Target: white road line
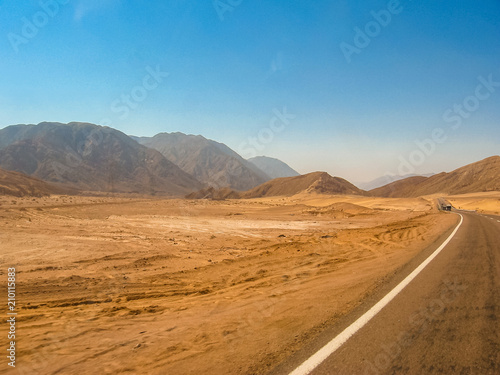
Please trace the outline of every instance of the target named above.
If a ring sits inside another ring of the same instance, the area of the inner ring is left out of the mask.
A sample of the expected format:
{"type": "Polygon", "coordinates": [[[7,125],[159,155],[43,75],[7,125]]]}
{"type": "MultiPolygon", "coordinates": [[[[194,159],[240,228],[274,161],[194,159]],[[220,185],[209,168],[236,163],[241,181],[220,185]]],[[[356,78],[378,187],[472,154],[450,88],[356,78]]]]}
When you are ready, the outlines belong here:
{"type": "Polygon", "coordinates": [[[399,284],[377,303],[369,310],[338,335],[288,375],[305,375],[309,374],[327,358],[339,348],[352,336],[367,323],[407,286],[448,244],[455,235],[463,222],[463,216],[458,214],[461,218],[460,222],[448,238],[444,241],[442,245],[437,249],[409,275],[399,284]]]}

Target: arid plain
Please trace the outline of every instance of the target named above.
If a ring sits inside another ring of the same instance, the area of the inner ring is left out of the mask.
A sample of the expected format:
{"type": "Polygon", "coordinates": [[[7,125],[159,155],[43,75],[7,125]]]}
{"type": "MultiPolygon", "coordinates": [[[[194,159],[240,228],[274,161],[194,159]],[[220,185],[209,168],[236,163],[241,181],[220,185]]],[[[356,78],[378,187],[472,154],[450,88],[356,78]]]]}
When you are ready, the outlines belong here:
{"type": "MultiPolygon", "coordinates": [[[[1,264],[17,269],[18,295],[18,372],[29,373],[35,368],[39,374],[94,374],[97,367],[101,373],[235,374],[266,373],[282,360],[314,338],[322,329],[353,309],[402,267],[456,224],[458,216],[437,211],[434,198],[385,198],[300,194],[296,196],[223,201],[60,196],[29,198],[2,197],[0,210],[1,264]]],[[[492,212],[500,209],[498,196],[480,196],[492,212]]],[[[470,203],[475,196],[453,197],[470,203]]]]}

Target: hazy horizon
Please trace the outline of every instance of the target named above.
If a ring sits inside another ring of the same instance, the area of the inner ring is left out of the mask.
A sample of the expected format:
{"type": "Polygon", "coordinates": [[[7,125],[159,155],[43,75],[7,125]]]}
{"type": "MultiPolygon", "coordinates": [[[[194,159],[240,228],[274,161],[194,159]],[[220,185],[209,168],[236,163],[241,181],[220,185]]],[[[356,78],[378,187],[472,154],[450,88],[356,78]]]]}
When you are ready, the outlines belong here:
{"type": "Polygon", "coordinates": [[[142,3],[133,0],[124,4],[116,0],[46,0],[27,4],[0,0],[0,69],[2,73],[0,127],[23,123],[56,122],[86,122],[110,126],[128,134],[148,137],[163,131],[196,134],[224,143],[246,158],[263,155],[280,159],[301,173],[322,170],[355,182],[370,181],[387,173],[398,174],[402,172],[424,174],[451,170],[499,153],[500,135],[498,131],[500,80],[500,3],[492,0],[482,2],[422,1],[328,2],[272,1],[264,3],[220,0],[200,3],[180,1],[142,3]]]}

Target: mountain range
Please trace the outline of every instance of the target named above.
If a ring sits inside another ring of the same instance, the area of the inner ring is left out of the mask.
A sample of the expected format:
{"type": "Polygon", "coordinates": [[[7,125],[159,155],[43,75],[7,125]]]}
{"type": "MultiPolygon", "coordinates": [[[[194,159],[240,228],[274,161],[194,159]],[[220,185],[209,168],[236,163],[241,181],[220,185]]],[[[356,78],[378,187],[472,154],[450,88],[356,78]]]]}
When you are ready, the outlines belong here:
{"type": "Polygon", "coordinates": [[[188,135],[178,132],[174,133],[161,133],[151,137],[131,137],[142,145],[156,150],[183,170],[205,184],[217,188],[227,187],[237,190],[247,190],[259,185],[272,178],[253,164],[243,158],[224,144],[207,139],[200,135],[188,135]]]}
{"type": "MultiPolygon", "coordinates": [[[[181,133],[160,133],[153,137],[138,137],[128,136],[118,130],[93,124],[76,122],[65,124],[50,122],[44,122],[37,125],[13,125],[0,130],[0,168],[21,173],[42,180],[60,188],[87,191],[172,195],[181,196],[209,187],[233,189],[239,191],[246,191],[272,179],[254,163],[243,158],[224,144],[207,139],[200,135],[188,135],[181,133]]],[[[261,158],[260,163],[261,167],[273,171],[273,177],[289,175],[292,169],[284,163],[272,158],[261,158]],[[279,167],[284,174],[280,174],[279,167]]]]}
{"type": "Polygon", "coordinates": [[[153,137],[131,137],[115,129],[92,124],[75,122],[67,124],[46,122],[36,125],[13,125],[0,130],[0,194],[21,195],[38,195],[60,193],[110,192],[214,199],[267,197],[283,195],[288,196],[301,193],[365,195],[384,197],[414,197],[436,194],[446,195],[488,191],[500,191],[500,156],[494,156],[447,173],[441,173],[429,176],[410,176],[370,190],[366,191],[339,177],[333,177],[325,172],[317,172],[301,175],[280,160],[267,157],[259,157],[246,160],[224,144],[196,135],[188,135],[181,133],[160,133],[153,137]]]}
{"type": "Polygon", "coordinates": [[[204,198],[217,199],[240,198],[254,198],[276,196],[290,196],[301,193],[313,193],[333,195],[358,195],[394,198],[410,198],[436,194],[445,195],[492,191],[500,191],[500,156],[494,156],[460,168],[448,173],[443,172],[429,177],[421,176],[412,176],[393,182],[381,187],[367,191],[362,190],[344,179],[331,176],[325,172],[315,172],[298,176],[273,179],[245,192],[236,192],[229,189],[206,189],[190,194],[187,198],[204,198]]]}
{"type": "Polygon", "coordinates": [[[120,131],[111,128],[85,123],[74,123],[66,124],[45,122],[37,125],[16,125],[0,130],[0,168],[20,172],[56,185],[84,191],[91,191],[175,195],[185,194],[203,188],[203,184],[168,160],[159,152],[141,145],[120,131]]]}
{"type": "Polygon", "coordinates": [[[443,172],[430,177],[416,176],[397,181],[376,189],[370,191],[370,195],[385,197],[415,197],[427,195],[438,194],[445,195],[492,191],[500,191],[500,156],[493,156],[480,161],[465,166],[448,173],[443,172]]]}

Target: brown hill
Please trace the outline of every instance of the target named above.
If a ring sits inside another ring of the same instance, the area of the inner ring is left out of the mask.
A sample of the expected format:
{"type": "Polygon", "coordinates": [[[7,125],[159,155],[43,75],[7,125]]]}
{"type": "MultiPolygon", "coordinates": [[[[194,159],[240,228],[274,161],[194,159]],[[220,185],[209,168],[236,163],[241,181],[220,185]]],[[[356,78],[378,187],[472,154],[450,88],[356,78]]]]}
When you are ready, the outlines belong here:
{"type": "Polygon", "coordinates": [[[427,180],[427,177],[419,176],[413,176],[400,180],[390,183],[381,187],[370,190],[369,193],[371,195],[381,197],[414,197],[419,196],[417,186],[424,181],[427,180]]]}
{"type": "Polygon", "coordinates": [[[425,195],[438,194],[446,195],[493,191],[500,191],[500,156],[493,156],[478,162],[467,165],[448,173],[442,173],[428,177],[412,177],[389,184],[380,188],[369,191],[370,195],[385,197],[416,197],[425,195]]]}
{"type": "Polygon", "coordinates": [[[366,193],[347,181],[338,177],[333,177],[325,172],[314,172],[309,174],[293,177],[277,178],[260,185],[246,192],[242,193],[242,198],[251,198],[275,196],[291,196],[303,192],[310,193],[329,194],[364,195],[366,193]]]}
{"type": "Polygon", "coordinates": [[[182,195],[198,190],[205,186],[168,160],[157,151],[143,146],[124,134],[114,129],[85,123],[62,124],[58,123],[42,123],[37,125],[16,125],[0,130],[0,167],[9,170],[21,172],[48,182],[80,190],[149,194],[182,195]]]}
{"type": "Polygon", "coordinates": [[[200,135],[187,135],[176,131],[176,133],[161,133],[151,137],[131,137],[143,145],[157,150],[187,173],[193,176],[200,181],[216,188],[228,187],[237,190],[247,190],[272,179],[256,166],[243,158],[224,144],[207,139],[200,135]]]}
{"type": "Polygon", "coordinates": [[[54,194],[67,194],[68,190],[63,189],[59,187],[54,186],[43,181],[18,172],[8,171],[0,168],[0,195],[10,195],[19,197],[28,196],[39,197],[54,194]]]}

